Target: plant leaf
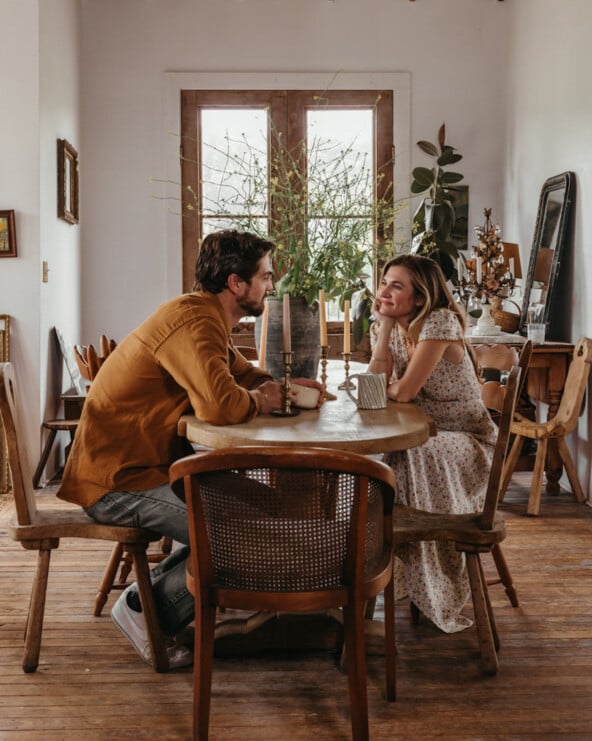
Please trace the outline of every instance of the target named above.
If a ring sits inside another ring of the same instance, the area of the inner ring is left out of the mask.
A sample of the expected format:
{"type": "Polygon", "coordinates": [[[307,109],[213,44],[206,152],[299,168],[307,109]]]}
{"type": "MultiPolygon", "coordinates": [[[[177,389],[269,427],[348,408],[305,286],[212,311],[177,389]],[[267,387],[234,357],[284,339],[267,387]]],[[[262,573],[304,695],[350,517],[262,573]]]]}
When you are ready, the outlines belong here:
{"type": "Polygon", "coordinates": [[[452,184],[460,182],[464,177],[462,174],[454,172],[444,172],[442,175],[442,179],[444,183],[448,184],[452,184]]]}
{"type": "Polygon", "coordinates": [[[438,141],[441,149],[445,148],[445,136],[446,134],[445,123],[443,123],[440,128],[438,134],[438,141]]]}
{"type": "Polygon", "coordinates": [[[424,140],[417,141],[417,145],[422,151],[431,156],[438,156],[438,151],[434,144],[424,140]]]}
{"type": "Polygon", "coordinates": [[[443,152],[440,156],[437,161],[438,165],[445,166],[456,163],[462,159],[462,155],[455,153],[454,149],[446,147],[443,152]]]}
{"type": "Polygon", "coordinates": [[[435,174],[434,170],[423,167],[416,167],[412,172],[413,179],[424,189],[433,185],[435,178],[435,174]]]}

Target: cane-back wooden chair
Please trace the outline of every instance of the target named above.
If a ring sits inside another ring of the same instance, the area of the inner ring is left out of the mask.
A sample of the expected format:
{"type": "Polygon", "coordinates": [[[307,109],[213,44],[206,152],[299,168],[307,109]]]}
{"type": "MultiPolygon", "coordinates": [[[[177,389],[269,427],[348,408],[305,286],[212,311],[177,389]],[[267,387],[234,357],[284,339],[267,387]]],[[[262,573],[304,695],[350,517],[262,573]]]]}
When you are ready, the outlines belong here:
{"type": "Polygon", "coordinates": [[[38,508],[31,484],[29,461],[18,419],[15,373],[12,363],[0,363],[0,413],[5,432],[15,505],[15,512],[9,526],[9,534],[26,549],[38,551],[36,572],[33,582],[25,632],[23,670],[28,673],[36,671],[39,661],[51,552],[59,547],[61,538],[76,538],[111,541],[121,544],[124,551],[130,553],[133,560],[142,608],[149,638],[153,666],[158,671],[168,671],[168,660],[164,636],[160,630],[149,573],[146,550],[150,542],[161,539],[159,535],[144,529],[99,524],[86,515],[82,508],[58,501],[52,506],[38,508]]]}
{"type": "Polygon", "coordinates": [[[230,608],[270,612],[306,612],[342,608],[352,730],[355,741],[368,740],[368,721],[364,625],[365,603],[384,590],[385,600],[386,695],[389,700],[395,700],[395,640],[392,547],[392,512],[395,480],[390,467],[358,454],[321,449],[243,447],[197,453],[175,462],[170,469],[170,482],[183,479],[189,522],[191,556],[187,578],[188,587],[196,601],[194,683],[194,740],[207,741],[208,733],[216,608],[230,608]]]}

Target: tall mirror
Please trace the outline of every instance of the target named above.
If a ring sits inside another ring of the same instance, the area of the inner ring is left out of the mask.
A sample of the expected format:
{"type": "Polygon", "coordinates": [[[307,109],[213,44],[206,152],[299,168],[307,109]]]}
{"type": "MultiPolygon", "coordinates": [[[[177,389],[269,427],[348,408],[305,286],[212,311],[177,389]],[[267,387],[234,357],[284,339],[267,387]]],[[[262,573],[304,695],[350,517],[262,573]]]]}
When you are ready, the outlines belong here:
{"type": "Polygon", "coordinates": [[[541,190],[528,271],[525,282],[520,324],[520,332],[525,335],[529,309],[536,314],[537,321],[548,325],[554,289],[557,279],[568,228],[573,197],[574,183],[574,172],[566,172],[546,180],[541,190]]]}

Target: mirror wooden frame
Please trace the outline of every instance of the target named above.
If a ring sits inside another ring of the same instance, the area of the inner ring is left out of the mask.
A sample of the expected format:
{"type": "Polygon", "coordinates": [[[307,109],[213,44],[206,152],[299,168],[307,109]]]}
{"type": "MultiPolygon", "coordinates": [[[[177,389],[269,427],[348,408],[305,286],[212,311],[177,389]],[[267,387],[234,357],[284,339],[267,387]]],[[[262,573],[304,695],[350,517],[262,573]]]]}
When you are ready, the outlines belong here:
{"type": "Polygon", "coordinates": [[[58,190],[58,217],[71,224],[79,224],[79,187],[78,164],[78,154],[75,148],[64,139],[57,139],[57,168],[58,190]]]}
{"type": "Polygon", "coordinates": [[[539,259],[539,252],[543,246],[543,237],[548,226],[547,219],[548,212],[547,208],[551,195],[563,189],[564,193],[557,219],[555,237],[549,269],[549,276],[545,298],[543,314],[540,321],[548,325],[554,290],[556,285],[568,230],[575,191],[575,174],[571,172],[565,172],[545,180],[541,191],[528,270],[523,291],[523,301],[519,328],[519,332],[525,336],[527,329],[527,319],[528,309],[531,303],[531,294],[535,280],[535,275],[539,259]]]}

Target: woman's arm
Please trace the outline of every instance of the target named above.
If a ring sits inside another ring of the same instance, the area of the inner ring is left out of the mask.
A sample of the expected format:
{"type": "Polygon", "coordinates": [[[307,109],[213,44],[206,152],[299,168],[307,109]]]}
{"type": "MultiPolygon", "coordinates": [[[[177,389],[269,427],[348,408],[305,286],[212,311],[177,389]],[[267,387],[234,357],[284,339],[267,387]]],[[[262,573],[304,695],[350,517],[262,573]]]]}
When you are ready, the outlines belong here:
{"type": "Polygon", "coordinates": [[[390,399],[403,402],[413,401],[443,356],[447,349],[452,344],[451,340],[423,340],[417,344],[407,367],[401,379],[390,383],[387,388],[387,395],[390,399]]]}
{"type": "MultiPolygon", "coordinates": [[[[395,325],[395,320],[391,318],[380,315],[376,339],[373,346],[372,355],[367,370],[372,373],[385,373],[387,378],[390,379],[393,369],[393,359],[390,351],[389,344],[392,331],[395,325]]],[[[379,316],[379,304],[375,303],[374,312],[375,316],[379,316]]]]}

